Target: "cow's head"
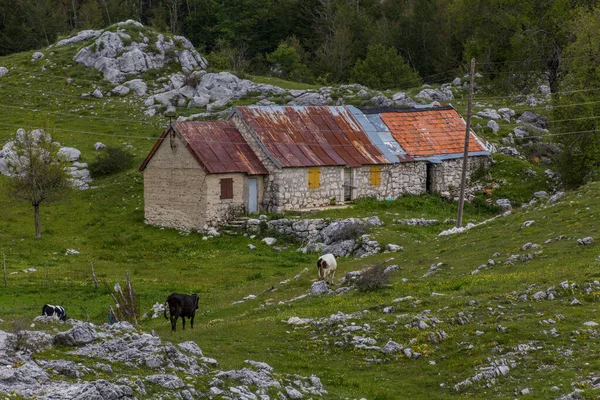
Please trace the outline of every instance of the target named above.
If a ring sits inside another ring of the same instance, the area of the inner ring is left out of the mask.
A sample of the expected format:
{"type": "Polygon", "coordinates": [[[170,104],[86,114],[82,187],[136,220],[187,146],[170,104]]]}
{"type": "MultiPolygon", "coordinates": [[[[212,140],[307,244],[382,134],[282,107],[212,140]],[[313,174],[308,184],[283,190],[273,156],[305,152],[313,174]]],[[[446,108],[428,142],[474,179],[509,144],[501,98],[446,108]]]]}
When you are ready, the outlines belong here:
{"type": "Polygon", "coordinates": [[[192,296],[194,303],[194,309],[198,309],[199,297],[197,294],[193,294],[190,296],[192,296]]]}

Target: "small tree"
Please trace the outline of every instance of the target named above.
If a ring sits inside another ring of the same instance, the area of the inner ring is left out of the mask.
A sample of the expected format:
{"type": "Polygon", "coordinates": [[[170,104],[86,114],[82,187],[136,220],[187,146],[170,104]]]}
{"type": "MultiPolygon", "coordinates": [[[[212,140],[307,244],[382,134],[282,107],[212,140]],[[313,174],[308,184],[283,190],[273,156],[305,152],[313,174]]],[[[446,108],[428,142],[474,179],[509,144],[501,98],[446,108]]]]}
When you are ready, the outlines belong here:
{"type": "Polygon", "coordinates": [[[387,47],[380,44],[369,47],[366,58],[357,60],[354,67],[351,72],[351,78],[353,82],[362,84],[374,89],[386,89],[420,85],[421,81],[419,76],[411,68],[398,53],[396,49],[392,47],[387,47]]]}
{"type": "Polygon", "coordinates": [[[267,54],[267,61],[277,66],[281,69],[284,75],[288,75],[297,65],[300,61],[300,56],[297,51],[297,49],[289,45],[282,41],[274,52],[267,54]]]}
{"type": "Polygon", "coordinates": [[[36,237],[41,238],[39,207],[42,202],[51,202],[61,199],[71,186],[64,164],[60,160],[58,156],[59,145],[52,141],[52,137],[43,130],[35,130],[27,132],[21,128],[17,133],[15,139],[12,143],[7,160],[8,175],[12,177],[8,181],[6,187],[8,194],[20,200],[26,201],[34,207],[34,216],[36,237]]]}

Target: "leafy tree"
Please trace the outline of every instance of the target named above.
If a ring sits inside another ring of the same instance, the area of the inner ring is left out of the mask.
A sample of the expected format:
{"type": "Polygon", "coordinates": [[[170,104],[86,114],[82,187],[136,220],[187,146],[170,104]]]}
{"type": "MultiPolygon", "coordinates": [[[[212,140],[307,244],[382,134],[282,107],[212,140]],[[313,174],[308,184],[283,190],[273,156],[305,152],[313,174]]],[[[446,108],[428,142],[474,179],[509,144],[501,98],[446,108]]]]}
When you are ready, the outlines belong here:
{"type": "Polygon", "coordinates": [[[552,127],[554,132],[558,134],[558,141],[565,145],[559,165],[563,179],[567,187],[576,187],[594,178],[600,166],[600,123],[597,116],[600,115],[600,96],[596,90],[588,90],[595,87],[600,79],[600,8],[590,9],[581,7],[577,10],[572,21],[568,26],[572,41],[564,50],[564,64],[562,70],[564,74],[561,84],[562,95],[555,97],[555,107],[553,113],[555,122],[552,127]]]}
{"type": "Polygon", "coordinates": [[[268,62],[274,64],[283,71],[285,75],[288,75],[296,66],[300,61],[300,56],[295,48],[285,43],[280,43],[276,50],[274,52],[267,54],[266,58],[268,62]]]}
{"type": "Polygon", "coordinates": [[[352,70],[351,75],[353,82],[359,83],[375,89],[386,89],[400,87],[406,85],[416,86],[420,84],[420,78],[411,68],[398,53],[395,48],[387,47],[378,44],[369,47],[367,55],[364,60],[359,59],[352,70]]]}
{"type": "Polygon", "coordinates": [[[6,184],[8,194],[20,200],[30,203],[34,208],[34,217],[36,237],[41,238],[40,218],[39,209],[41,203],[56,201],[62,198],[71,185],[64,165],[60,160],[58,156],[59,145],[52,141],[51,135],[41,130],[34,130],[29,132],[19,130],[13,143],[7,164],[8,172],[11,177],[6,184]]]}

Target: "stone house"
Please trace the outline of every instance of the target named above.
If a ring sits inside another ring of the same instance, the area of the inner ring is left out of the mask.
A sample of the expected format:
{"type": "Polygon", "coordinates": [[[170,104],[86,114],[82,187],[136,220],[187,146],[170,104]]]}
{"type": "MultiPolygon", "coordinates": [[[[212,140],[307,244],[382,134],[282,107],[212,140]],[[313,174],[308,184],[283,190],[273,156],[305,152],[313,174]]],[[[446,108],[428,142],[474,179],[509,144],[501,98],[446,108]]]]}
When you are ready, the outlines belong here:
{"type": "Polygon", "coordinates": [[[382,172],[390,162],[377,146],[373,144],[360,125],[346,107],[324,106],[305,107],[301,106],[270,106],[266,107],[247,106],[236,108],[230,118],[269,172],[264,184],[263,208],[273,212],[343,203],[368,194],[382,198],[386,183],[382,178],[382,172]]]}
{"type": "Polygon", "coordinates": [[[242,137],[231,121],[195,121],[193,122],[176,122],[169,125],[161,135],[139,169],[144,175],[144,189],[145,219],[149,224],[182,229],[203,229],[221,224],[239,214],[259,211],[263,195],[263,181],[268,172],[242,137]]]}
{"type": "MultiPolygon", "coordinates": [[[[365,115],[371,119],[378,118],[385,126],[401,149],[397,156],[399,160],[425,163],[425,170],[421,169],[420,172],[425,181],[424,191],[431,192],[443,192],[460,186],[464,148],[466,123],[452,106],[431,107],[400,109],[390,109],[368,110],[364,111],[365,115]]],[[[467,171],[468,178],[477,168],[488,166],[490,161],[490,154],[483,142],[471,131],[469,141],[467,171]]]]}
{"type": "MultiPolygon", "coordinates": [[[[394,199],[405,193],[444,192],[460,184],[464,139],[465,123],[453,107],[360,110],[351,106],[246,106],[234,108],[227,121],[175,122],[164,131],[140,168],[144,173],[145,216],[149,224],[189,229],[203,229],[209,226],[216,226],[238,215],[264,211],[275,212],[343,203],[367,196],[383,199],[394,199]]],[[[471,134],[469,148],[469,172],[489,162],[489,152],[475,135],[471,134]]]]}

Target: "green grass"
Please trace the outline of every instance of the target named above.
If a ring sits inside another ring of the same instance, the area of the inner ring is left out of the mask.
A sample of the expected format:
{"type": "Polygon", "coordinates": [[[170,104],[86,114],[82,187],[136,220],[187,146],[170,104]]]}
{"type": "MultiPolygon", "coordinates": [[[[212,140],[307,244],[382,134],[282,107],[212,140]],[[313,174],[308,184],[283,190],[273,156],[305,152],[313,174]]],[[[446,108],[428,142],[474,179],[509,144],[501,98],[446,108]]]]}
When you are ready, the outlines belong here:
{"type": "MultiPolygon", "coordinates": [[[[203,235],[149,226],[143,222],[143,176],[134,169],[94,181],[92,190],[71,193],[62,203],[41,205],[42,239],[35,239],[32,206],[14,201],[0,189],[0,251],[6,257],[7,286],[0,289],[0,329],[12,331],[28,327],[44,303],[63,304],[71,317],[103,324],[107,319],[108,306],[113,305],[108,288],[125,279],[125,270],[130,274],[143,313],[151,313],[152,304],[164,301],[170,292],[199,293],[201,299],[194,330],[172,332],[166,319],[143,319],[139,327],[145,331],[155,330],[165,341],[178,342],[194,339],[208,356],[219,359],[220,369],[239,368],[245,358],[266,361],[279,372],[319,376],[332,398],[398,399],[513,398],[517,389],[532,388],[532,394],[523,398],[556,398],[580,386],[583,398],[593,398],[599,394],[580,383],[600,370],[599,329],[585,327],[582,322],[599,319],[600,289],[588,289],[587,284],[600,279],[599,245],[579,246],[575,239],[587,236],[598,237],[600,183],[585,186],[556,205],[515,210],[512,214],[457,235],[437,237],[439,232],[453,226],[451,222],[425,228],[409,227],[394,223],[396,219],[421,218],[444,220],[456,218],[456,204],[436,196],[409,196],[393,201],[360,200],[352,208],[302,215],[311,218],[330,218],[379,216],[385,224],[371,233],[382,244],[400,244],[405,250],[394,254],[382,254],[364,259],[340,259],[337,276],[375,264],[399,265],[387,289],[365,293],[353,291],[339,296],[311,296],[291,303],[287,300],[306,293],[316,278],[315,255],[296,252],[300,244],[281,241],[290,248],[279,252],[254,239],[240,235],[229,235],[203,240],[203,235]],[[283,322],[293,316],[324,319],[337,312],[351,313],[369,311],[357,324],[371,324],[370,335],[382,346],[390,339],[423,354],[419,359],[408,359],[403,354],[391,356],[346,345],[335,347],[330,330],[315,327],[295,329],[283,322]],[[497,378],[489,388],[478,382],[458,393],[453,386],[474,375],[492,359],[509,358],[516,362],[507,376],[497,378]],[[530,261],[504,265],[510,255],[534,252],[520,250],[528,241],[541,245],[543,250],[530,261]],[[442,322],[427,330],[404,326],[427,310],[442,322]],[[556,287],[557,300],[522,301],[520,295],[556,287]],[[449,338],[437,344],[429,341],[428,332],[444,330],[449,338]],[[517,344],[534,344],[542,349],[523,354],[513,351],[517,344]],[[497,263],[473,276],[472,271],[492,258],[497,263]],[[423,278],[432,264],[443,263],[436,274],[423,278]],[[91,262],[101,283],[97,290],[91,279],[91,262]],[[559,287],[565,280],[579,285],[571,291],[559,287]],[[460,312],[470,316],[467,325],[457,323],[460,312]],[[391,300],[411,295],[417,300],[395,303],[391,300]],[[250,294],[258,295],[257,299],[231,305],[250,294]],[[383,314],[383,306],[396,306],[394,314],[383,314]],[[539,325],[550,317],[558,321],[554,326],[539,325]],[[543,332],[555,327],[559,333],[558,338],[543,332]],[[526,220],[536,221],[529,228],[520,228],[526,220]],[[79,255],[65,255],[68,248],[80,251],[79,255]],[[582,306],[569,306],[573,298],[578,298],[582,306]],[[302,272],[300,279],[279,284],[302,272]],[[565,240],[544,242],[566,234],[565,240]],[[37,268],[37,272],[23,273],[26,268],[37,268]],[[251,243],[258,247],[253,251],[246,246],[251,243]],[[368,362],[376,355],[381,362],[368,362]],[[562,355],[570,348],[572,356],[562,355]],[[500,324],[507,332],[497,331],[500,324]]],[[[105,92],[110,87],[97,72],[79,66],[71,60],[77,48],[57,48],[45,72],[40,69],[44,62],[31,64],[29,52],[0,59],[0,66],[18,67],[0,80],[3,98],[0,102],[0,144],[9,139],[20,126],[48,126],[61,144],[81,149],[83,163],[95,159],[94,143],[99,140],[109,145],[133,144],[138,166],[162,130],[163,118],[143,116],[136,98],[80,99],[80,95],[98,86],[105,92]]],[[[491,200],[507,196],[516,204],[529,201],[534,191],[551,189],[540,166],[525,160],[495,155],[496,162],[485,176],[500,185],[491,192],[491,200]]],[[[481,202],[466,206],[464,222],[481,222],[497,214],[481,202]]],[[[253,77],[256,82],[284,85],[279,79],[253,77]]],[[[126,367],[115,369],[117,374],[130,374],[126,367]]],[[[65,359],[63,348],[51,353],[65,359]]],[[[298,89],[309,86],[293,83],[284,83],[298,89]]],[[[8,179],[0,176],[0,187],[8,179]]]]}

